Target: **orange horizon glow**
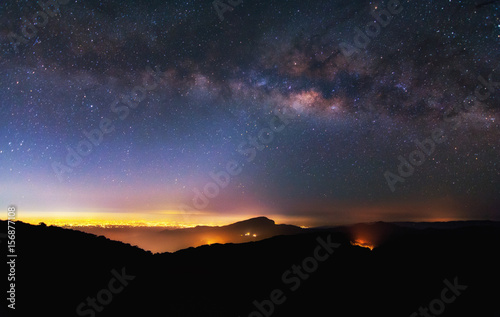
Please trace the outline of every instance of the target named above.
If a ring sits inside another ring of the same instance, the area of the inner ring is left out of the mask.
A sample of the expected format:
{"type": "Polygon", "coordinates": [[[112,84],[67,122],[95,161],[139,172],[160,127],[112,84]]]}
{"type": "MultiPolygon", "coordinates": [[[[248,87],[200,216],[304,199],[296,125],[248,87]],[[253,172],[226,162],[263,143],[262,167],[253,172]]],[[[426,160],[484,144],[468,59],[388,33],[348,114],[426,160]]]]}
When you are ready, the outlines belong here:
{"type": "Polygon", "coordinates": [[[325,226],[333,226],[350,225],[358,223],[370,223],[379,221],[392,222],[404,221],[413,222],[439,222],[477,220],[482,219],[468,219],[461,213],[459,208],[450,203],[439,202],[414,204],[415,212],[409,212],[404,215],[398,213],[404,206],[399,204],[379,206],[354,205],[354,206],[335,204],[347,214],[334,217],[323,212],[310,213],[309,215],[287,215],[279,214],[271,210],[263,210],[259,208],[248,208],[229,214],[211,210],[200,211],[196,210],[188,211],[182,211],[174,209],[152,210],[144,210],[140,212],[129,210],[100,209],[96,211],[85,209],[66,211],[57,210],[51,211],[18,210],[16,219],[31,224],[37,225],[42,222],[48,225],[63,227],[145,227],[168,228],[190,228],[198,226],[223,226],[256,217],[263,216],[273,220],[278,224],[288,224],[306,228],[325,226]],[[422,210],[418,214],[417,210],[422,210]]]}
{"type": "Polygon", "coordinates": [[[49,226],[52,225],[60,227],[98,227],[102,228],[121,227],[146,227],[169,228],[192,228],[198,226],[210,226],[215,227],[228,225],[237,222],[261,216],[265,216],[279,224],[279,223],[294,224],[298,226],[305,227],[301,225],[305,219],[289,217],[284,217],[280,215],[237,215],[224,215],[208,213],[204,214],[200,213],[185,214],[172,212],[150,213],[135,213],[129,212],[125,213],[107,212],[51,212],[47,213],[29,212],[19,213],[16,219],[29,224],[37,225],[43,223],[49,226]]]}
{"type": "MultiPolygon", "coordinates": [[[[100,227],[104,228],[109,227],[127,226],[132,227],[153,227],[176,228],[193,228],[197,226],[223,226],[252,218],[259,217],[259,215],[230,215],[232,216],[218,215],[202,216],[194,215],[179,217],[173,217],[170,219],[163,217],[151,217],[151,215],[147,215],[135,213],[96,213],[78,213],[74,214],[66,213],[52,213],[49,215],[40,216],[36,215],[20,216],[15,219],[30,224],[37,225],[42,222],[49,226],[52,225],[60,227],[100,227]],[[188,218],[187,220],[174,218],[188,218]]],[[[264,215],[278,224],[289,224],[298,226],[302,228],[308,228],[322,226],[311,219],[295,219],[291,217],[285,217],[281,215],[264,215]]],[[[397,219],[396,222],[400,221],[417,222],[439,222],[480,220],[482,219],[470,219],[446,217],[447,218],[439,217],[440,218],[410,219],[397,219]]],[[[372,223],[371,219],[365,222],[360,220],[348,223],[324,224],[333,226],[344,225],[348,225],[358,223],[372,223]]],[[[394,222],[387,219],[386,222],[394,222]]]]}

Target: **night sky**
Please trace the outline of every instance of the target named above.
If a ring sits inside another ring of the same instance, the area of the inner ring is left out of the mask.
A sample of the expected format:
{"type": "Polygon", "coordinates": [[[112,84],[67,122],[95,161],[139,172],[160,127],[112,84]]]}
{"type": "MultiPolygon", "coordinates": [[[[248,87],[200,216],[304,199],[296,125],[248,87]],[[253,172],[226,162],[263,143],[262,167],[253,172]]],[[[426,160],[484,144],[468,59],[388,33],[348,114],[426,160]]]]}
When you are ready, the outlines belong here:
{"type": "Polygon", "coordinates": [[[219,224],[261,215],[289,223],[307,226],[372,221],[417,221],[483,219],[500,220],[499,117],[500,83],[500,2],[483,0],[467,1],[284,1],[280,0],[174,1],[60,1],[58,5],[38,5],[36,0],[20,1],[6,0],[0,6],[0,206],[17,205],[19,218],[59,219],[75,217],[97,220],[160,222],[174,225],[219,224]]]}

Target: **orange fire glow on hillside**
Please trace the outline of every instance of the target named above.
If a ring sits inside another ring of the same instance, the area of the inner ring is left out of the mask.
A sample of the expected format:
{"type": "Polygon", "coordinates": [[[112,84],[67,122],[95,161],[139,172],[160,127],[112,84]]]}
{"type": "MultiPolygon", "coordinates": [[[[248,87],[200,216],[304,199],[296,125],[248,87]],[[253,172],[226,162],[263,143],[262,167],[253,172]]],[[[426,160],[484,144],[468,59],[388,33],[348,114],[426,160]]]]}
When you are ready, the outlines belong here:
{"type": "Polygon", "coordinates": [[[367,241],[361,239],[357,239],[353,242],[354,241],[349,242],[352,244],[350,245],[354,245],[370,249],[371,250],[373,250],[375,246],[370,243],[367,241]]]}

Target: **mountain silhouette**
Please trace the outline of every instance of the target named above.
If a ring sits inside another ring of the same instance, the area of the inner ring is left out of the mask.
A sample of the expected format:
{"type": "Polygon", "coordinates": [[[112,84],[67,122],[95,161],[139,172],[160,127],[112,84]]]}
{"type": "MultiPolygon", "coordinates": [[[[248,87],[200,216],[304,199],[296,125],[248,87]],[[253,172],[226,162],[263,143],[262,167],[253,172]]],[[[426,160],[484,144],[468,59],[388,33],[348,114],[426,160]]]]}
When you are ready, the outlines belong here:
{"type": "Polygon", "coordinates": [[[113,240],[122,241],[156,253],[167,252],[174,252],[185,248],[217,243],[241,243],[253,241],[257,241],[279,235],[285,235],[296,234],[302,232],[302,228],[296,226],[283,224],[278,225],[272,220],[265,217],[257,217],[223,226],[198,226],[193,228],[171,229],[158,231],[141,228],[115,228],[111,229],[93,228],[78,228],[78,230],[99,235],[103,235],[113,240]]]}
{"type": "MultiPolygon", "coordinates": [[[[214,244],[188,248],[171,253],[154,254],[134,246],[79,231],[50,226],[30,225],[17,221],[16,226],[16,316],[242,316],[419,316],[419,308],[426,309],[431,316],[496,316],[499,310],[497,285],[500,281],[498,250],[500,243],[500,230],[497,223],[473,223],[456,228],[439,229],[427,228],[420,229],[388,223],[378,223],[318,229],[301,229],[298,234],[280,235],[258,241],[242,243],[214,244]],[[384,237],[376,241],[366,241],[376,245],[373,250],[352,244],[354,238],[375,238],[377,232],[384,237]],[[442,302],[443,295],[448,303],[442,302]]],[[[276,226],[270,219],[258,218],[223,227],[238,233],[248,230],[262,230],[276,226]]],[[[4,316],[13,315],[5,298],[0,313],[4,316]]],[[[7,226],[5,221],[0,221],[0,235],[4,233],[7,226]]],[[[0,244],[5,253],[7,244],[3,238],[0,244]]]]}
{"type": "Polygon", "coordinates": [[[301,228],[296,226],[283,224],[281,225],[276,225],[274,221],[265,217],[256,217],[250,219],[219,227],[205,226],[197,226],[193,228],[166,230],[162,231],[162,234],[182,233],[191,232],[197,232],[206,231],[234,233],[237,236],[245,235],[246,233],[250,233],[250,235],[256,234],[258,236],[264,236],[268,237],[280,234],[294,234],[300,232],[301,228]]]}
{"type": "Polygon", "coordinates": [[[169,230],[164,230],[154,237],[157,244],[162,251],[173,251],[186,248],[192,246],[196,247],[207,244],[222,243],[242,243],[252,241],[257,241],[280,235],[288,235],[300,233],[303,230],[299,227],[291,225],[276,225],[274,221],[265,217],[257,217],[224,226],[217,227],[205,226],[198,226],[194,228],[190,228],[169,230]],[[175,246],[172,250],[166,250],[164,245],[175,246]]]}

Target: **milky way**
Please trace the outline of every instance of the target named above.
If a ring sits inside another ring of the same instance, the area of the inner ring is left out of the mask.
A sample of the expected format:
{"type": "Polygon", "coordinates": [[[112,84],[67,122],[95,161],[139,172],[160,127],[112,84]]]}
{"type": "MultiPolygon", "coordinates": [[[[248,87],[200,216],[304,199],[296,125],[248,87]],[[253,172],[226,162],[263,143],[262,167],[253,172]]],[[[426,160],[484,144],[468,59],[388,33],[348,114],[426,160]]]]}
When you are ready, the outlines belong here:
{"type": "Polygon", "coordinates": [[[41,3],[10,0],[0,5],[0,109],[0,201],[31,212],[68,211],[163,213],[168,216],[183,213],[219,215],[240,214],[274,214],[312,219],[315,224],[362,220],[499,218],[499,191],[500,3],[493,1],[374,2],[368,1],[186,1],[66,1],[41,3]]]}

